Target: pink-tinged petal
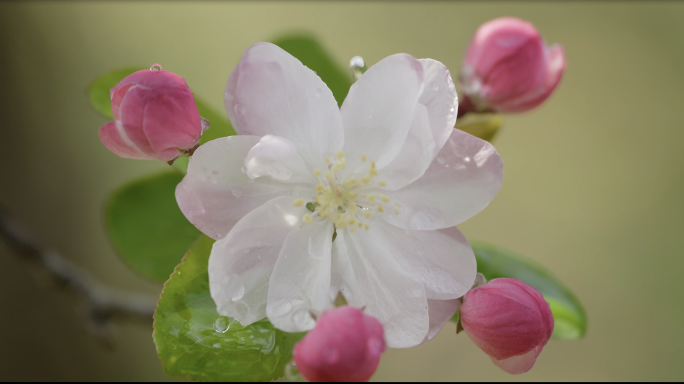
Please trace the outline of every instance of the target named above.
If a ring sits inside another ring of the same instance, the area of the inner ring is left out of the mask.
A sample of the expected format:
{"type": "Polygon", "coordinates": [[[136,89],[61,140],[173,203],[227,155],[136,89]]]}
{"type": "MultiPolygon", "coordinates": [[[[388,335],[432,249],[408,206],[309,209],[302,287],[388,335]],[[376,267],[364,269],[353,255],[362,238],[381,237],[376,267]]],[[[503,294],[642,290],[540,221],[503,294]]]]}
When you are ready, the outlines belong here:
{"type": "Polygon", "coordinates": [[[269,201],[245,215],[232,229],[228,235],[214,244],[209,260],[208,270],[211,296],[216,304],[218,313],[225,316],[233,317],[245,326],[266,317],[266,307],[270,276],[286,237],[301,224],[300,218],[307,210],[302,207],[293,207],[293,197],[279,197],[269,201]]]}
{"type": "Polygon", "coordinates": [[[120,120],[119,111],[120,105],[124,97],[130,88],[134,86],[139,86],[146,89],[167,88],[179,88],[189,90],[187,83],[183,78],[171,72],[163,70],[141,70],[127,76],[118,83],[115,87],[110,90],[110,95],[112,110],[115,120],[120,120]]]}
{"type": "Polygon", "coordinates": [[[460,302],[458,299],[446,300],[436,300],[428,299],[429,326],[429,330],[424,340],[427,341],[435,337],[449,320],[453,317],[458,309],[460,302]]]}
{"type": "Polygon", "coordinates": [[[144,131],[145,111],[147,100],[146,96],[147,90],[140,87],[132,87],[126,94],[121,104],[120,109],[121,124],[126,134],[134,145],[138,147],[143,152],[153,157],[157,154],[152,147],[144,131]]]}
{"type": "Polygon", "coordinates": [[[200,117],[192,93],[188,90],[177,88],[171,88],[161,93],[157,88],[156,92],[147,91],[143,126],[144,132],[153,150],[160,154],[165,153],[166,157],[158,156],[159,160],[166,161],[176,158],[180,154],[180,150],[188,150],[195,146],[199,141],[202,131],[200,117]]]}
{"type": "Polygon", "coordinates": [[[310,332],[294,347],[293,354],[298,370],[307,380],[317,382],[363,382],[368,381],[375,371],[378,365],[381,353],[386,349],[382,325],[374,318],[365,314],[360,310],[347,305],[324,312],[318,321],[315,328],[310,332]]]}
{"type": "Polygon", "coordinates": [[[341,292],[349,305],[358,308],[362,308],[366,306],[364,299],[363,293],[359,291],[359,286],[347,249],[345,237],[345,231],[337,231],[337,236],[332,245],[331,272],[331,289],[330,296],[332,302],[337,296],[341,292]]]}
{"type": "Polygon", "coordinates": [[[537,355],[541,352],[541,348],[535,348],[523,355],[516,356],[501,360],[498,360],[492,357],[491,356],[491,360],[500,368],[506,372],[510,374],[521,374],[527,372],[532,368],[536,361],[537,355]]]}
{"type": "Polygon", "coordinates": [[[397,215],[387,214],[385,220],[401,228],[424,230],[431,230],[451,227],[461,223],[479,212],[486,207],[500,189],[503,176],[503,161],[494,147],[489,143],[457,129],[454,129],[449,139],[423,176],[402,189],[388,193],[392,199],[392,203],[400,203],[404,212],[397,215]]]}
{"type": "Polygon", "coordinates": [[[352,167],[360,161],[362,155],[366,155],[369,160],[377,163],[378,168],[384,167],[398,154],[403,145],[411,125],[416,106],[423,86],[423,68],[419,61],[407,54],[395,54],[384,59],[371,67],[351,88],[340,110],[344,128],[345,144],[344,149],[348,165],[352,167]]]}
{"type": "Polygon", "coordinates": [[[111,121],[100,128],[99,135],[104,145],[111,151],[121,157],[135,159],[152,159],[154,158],[139,150],[129,139],[118,121],[111,121]]]}
{"type": "MultiPolygon", "coordinates": [[[[271,323],[276,327],[287,332],[302,332],[311,330],[316,323],[310,313],[319,314],[332,305],[329,294],[331,285],[331,253],[333,230],[333,225],[328,219],[296,227],[286,238],[274,267],[269,284],[266,312],[271,323]]],[[[296,219],[297,220],[308,211],[302,207],[302,211],[296,219]]]]}
{"type": "Polygon", "coordinates": [[[226,86],[224,98],[227,113],[238,134],[262,136],[269,134],[283,137],[293,142],[311,170],[325,167],[325,156],[332,156],[342,145],[344,139],[339,109],[332,93],[323,81],[312,71],[291,55],[275,45],[268,43],[258,43],[247,49],[229,78],[226,86]]]}
{"type": "Polygon", "coordinates": [[[271,177],[279,181],[289,183],[307,183],[313,186],[318,182],[313,175],[308,169],[303,159],[299,154],[295,145],[290,141],[285,138],[271,135],[266,135],[261,138],[258,144],[251,148],[247,156],[244,161],[245,172],[250,179],[266,176],[271,177]]]}
{"type": "Polygon", "coordinates": [[[418,59],[424,70],[424,87],[418,102],[427,108],[434,145],[431,159],[435,158],[448,139],[456,122],[458,107],[458,97],[455,86],[448,68],[440,62],[432,59],[418,59]]]}
{"type": "Polygon", "coordinates": [[[429,328],[429,321],[426,295],[422,281],[398,263],[393,253],[394,249],[387,247],[387,241],[379,241],[378,235],[373,231],[360,230],[351,235],[348,227],[338,231],[338,237],[335,242],[340,241],[339,233],[343,232],[348,254],[358,285],[357,289],[366,305],[364,312],[378,319],[384,326],[387,345],[394,348],[404,348],[418,345],[424,340],[429,328]]]}
{"type": "Polygon", "coordinates": [[[395,261],[407,271],[422,281],[425,286],[425,294],[428,299],[448,300],[461,297],[472,287],[477,273],[475,256],[470,245],[461,232],[455,227],[434,231],[410,230],[401,229],[380,220],[376,221],[370,224],[369,236],[375,239],[376,243],[390,254],[395,261]]]}
{"type": "Polygon", "coordinates": [[[313,189],[307,193],[307,189],[298,185],[281,183],[269,177],[263,177],[252,180],[242,170],[243,162],[251,148],[259,142],[260,138],[255,136],[231,136],[210,141],[197,149],[190,160],[186,176],[176,188],[176,199],[181,210],[189,221],[208,236],[217,239],[224,237],[243,216],[270,200],[282,196],[298,196],[309,198],[313,197],[313,189]]]}

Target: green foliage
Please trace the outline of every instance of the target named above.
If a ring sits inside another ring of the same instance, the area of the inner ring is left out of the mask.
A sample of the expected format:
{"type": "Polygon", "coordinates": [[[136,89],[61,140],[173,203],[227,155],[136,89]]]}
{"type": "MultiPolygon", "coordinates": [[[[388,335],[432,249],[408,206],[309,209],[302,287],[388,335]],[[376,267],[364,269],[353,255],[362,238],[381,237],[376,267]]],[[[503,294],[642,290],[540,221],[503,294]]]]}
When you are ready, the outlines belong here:
{"type": "Polygon", "coordinates": [[[292,357],[292,347],[304,334],[289,334],[276,329],[265,319],[245,327],[235,320],[219,315],[216,311],[216,306],[210,295],[208,277],[208,260],[214,240],[202,235],[192,247],[165,285],[154,316],[154,340],[165,371],[169,375],[204,381],[269,381],[283,376],[285,367],[292,357]]]}
{"type": "Polygon", "coordinates": [[[477,261],[477,270],[489,280],[506,277],[520,280],[536,288],[544,297],[549,304],[553,313],[555,323],[553,337],[561,339],[577,339],[583,337],[586,331],[587,321],[585,312],[580,302],[573,293],[546,269],[533,262],[506,250],[482,243],[472,243],[477,261]]]}
{"type": "MultiPolygon", "coordinates": [[[[98,77],[88,86],[87,91],[90,102],[94,109],[107,119],[113,120],[114,118],[111,110],[110,95],[110,89],[116,86],[122,79],[131,74],[145,68],[133,67],[127,67],[108,72],[98,77]]],[[[218,138],[237,134],[228,120],[223,114],[219,114],[211,108],[203,101],[195,95],[195,101],[200,116],[210,121],[210,129],[203,133],[199,144],[203,144],[209,141],[218,138]]]]}
{"type": "Polygon", "coordinates": [[[470,114],[458,119],[456,124],[456,128],[461,130],[486,141],[491,142],[499,131],[503,123],[502,115],[496,114],[489,114],[475,115],[470,114]]]}
{"type": "Polygon", "coordinates": [[[104,213],[106,230],[115,249],[122,258],[133,270],[154,281],[162,283],[167,280],[190,246],[201,234],[184,216],[176,203],[175,194],[176,186],[184,176],[176,171],[167,171],[162,173],[136,180],[121,187],[112,194],[106,203],[104,213]]]}
{"type": "Polygon", "coordinates": [[[273,43],[277,45],[298,59],[305,65],[314,71],[327,85],[332,92],[339,106],[341,106],[353,82],[352,76],[350,71],[344,68],[340,68],[337,61],[332,58],[314,36],[307,34],[298,34],[274,39],[273,43]]]}

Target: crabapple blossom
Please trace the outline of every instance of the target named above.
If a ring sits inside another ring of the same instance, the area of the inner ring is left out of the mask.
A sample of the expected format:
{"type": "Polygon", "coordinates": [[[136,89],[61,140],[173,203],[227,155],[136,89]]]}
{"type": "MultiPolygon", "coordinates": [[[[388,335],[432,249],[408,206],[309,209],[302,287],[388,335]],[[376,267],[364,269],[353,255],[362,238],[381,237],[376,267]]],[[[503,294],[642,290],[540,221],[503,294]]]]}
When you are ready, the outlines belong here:
{"type": "Polygon", "coordinates": [[[381,354],[386,349],[383,328],[378,320],[365,314],[361,310],[348,306],[344,306],[324,312],[317,321],[315,327],[293,348],[294,360],[298,370],[308,381],[325,382],[343,381],[350,382],[364,382],[369,380],[378,366],[381,354]]]}
{"type": "Polygon", "coordinates": [[[150,70],[140,70],[126,77],[109,91],[114,120],[101,127],[99,134],[104,145],[111,151],[123,158],[142,159],[158,159],[164,161],[170,161],[196,146],[203,130],[208,127],[208,122],[200,117],[192,93],[185,80],[176,74],[161,69],[156,63],[150,70]]]}
{"type": "Polygon", "coordinates": [[[227,114],[239,135],[217,139],[202,145],[191,158],[185,178],[176,188],[177,203],[190,222],[215,240],[209,260],[209,289],[220,314],[233,317],[246,326],[267,316],[276,328],[289,332],[311,331],[316,323],[311,314],[323,314],[340,291],[348,303],[382,322],[388,347],[411,347],[433,337],[458,308],[460,298],[471,287],[477,271],[473,250],[456,226],[485,208],[502,186],[503,163],[493,145],[454,128],[458,97],[447,67],[437,61],[398,54],[387,57],[368,69],[353,86],[340,109],[326,83],[298,60],[274,44],[259,43],[248,48],[228,79],[224,97],[227,114]]]}
{"type": "Polygon", "coordinates": [[[459,79],[464,95],[463,103],[460,114],[464,111],[492,111],[510,113],[527,111],[537,106],[547,99],[559,83],[565,68],[565,58],[563,48],[559,45],[547,46],[532,24],[516,18],[502,17],[485,23],[479,27],[467,51],[459,79]]]}
{"type": "Polygon", "coordinates": [[[510,278],[499,278],[470,290],[464,297],[460,312],[462,326],[474,343],[490,356],[494,363],[508,373],[517,374],[529,371],[551,336],[554,326],[554,320],[549,305],[537,290],[519,280],[510,278]]]}

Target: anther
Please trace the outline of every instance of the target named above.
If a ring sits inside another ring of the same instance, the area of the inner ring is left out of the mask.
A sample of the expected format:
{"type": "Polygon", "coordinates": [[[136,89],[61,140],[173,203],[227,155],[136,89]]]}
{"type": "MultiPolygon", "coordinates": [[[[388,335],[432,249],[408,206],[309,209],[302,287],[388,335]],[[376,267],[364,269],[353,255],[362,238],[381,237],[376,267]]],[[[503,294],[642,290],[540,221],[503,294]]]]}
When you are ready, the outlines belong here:
{"type": "Polygon", "coordinates": [[[319,177],[321,174],[321,170],[317,168],[317,170],[316,168],[313,172],[313,174],[315,177],[319,177]]]}
{"type": "Polygon", "coordinates": [[[378,185],[382,187],[384,187],[388,184],[383,180],[382,180],[378,182],[378,185]]]}
{"type": "Polygon", "coordinates": [[[366,155],[362,155],[361,157],[361,161],[364,162],[366,161],[366,155]]]}
{"type": "Polygon", "coordinates": [[[378,209],[379,212],[384,212],[384,209],[382,205],[378,205],[377,209],[378,209]]]}
{"type": "Polygon", "coordinates": [[[389,203],[390,199],[388,196],[381,194],[380,197],[382,201],[387,203],[388,201],[389,203]]]}
{"type": "Polygon", "coordinates": [[[369,230],[369,226],[367,223],[364,227],[364,228],[367,232],[369,230]]]}
{"type": "Polygon", "coordinates": [[[336,153],[336,156],[338,160],[342,160],[340,159],[344,158],[344,152],[342,150],[338,150],[336,153]]]}
{"type": "Polygon", "coordinates": [[[303,206],[304,202],[304,199],[298,199],[293,202],[293,206],[298,207],[303,206]]]}
{"type": "Polygon", "coordinates": [[[372,217],[372,213],[370,211],[367,211],[363,212],[363,214],[366,218],[370,219],[372,217]]]}
{"type": "Polygon", "coordinates": [[[308,214],[303,215],[302,220],[305,224],[309,224],[313,222],[313,219],[310,214],[306,213],[308,214]]]}
{"type": "Polygon", "coordinates": [[[373,194],[369,194],[367,195],[367,199],[370,203],[374,203],[376,199],[376,196],[373,194]]]}
{"type": "Polygon", "coordinates": [[[395,209],[394,213],[396,214],[394,215],[399,215],[400,213],[401,212],[397,209],[395,209]]]}
{"type": "Polygon", "coordinates": [[[369,176],[363,176],[362,178],[361,176],[361,181],[365,184],[366,184],[370,183],[371,179],[371,177],[369,176]]]}

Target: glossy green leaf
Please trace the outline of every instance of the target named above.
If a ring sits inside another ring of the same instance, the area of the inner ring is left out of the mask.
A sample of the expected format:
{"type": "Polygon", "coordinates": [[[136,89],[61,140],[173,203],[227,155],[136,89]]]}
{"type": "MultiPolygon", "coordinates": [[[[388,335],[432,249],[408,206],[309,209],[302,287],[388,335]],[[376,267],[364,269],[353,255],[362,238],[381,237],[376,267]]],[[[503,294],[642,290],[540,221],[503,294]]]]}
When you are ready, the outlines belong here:
{"type": "Polygon", "coordinates": [[[486,141],[491,142],[498,132],[503,124],[503,118],[498,114],[487,114],[477,115],[470,114],[458,119],[455,128],[459,129],[470,134],[486,141]]]}
{"type": "Polygon", "coordinates": [[[178,207],[175,197],[175,188],[184,176],[176,171],[167,171],[156,175],[139,179],[124,185],[113,193],[106,203],[104,212],[106,229],[115,250],[132,269],[150,279],[162,283],[167,280],[190,246],[201,234],[184,216],[178,207]]]}
{"type": "Polygon", "coordinates": [[[298,59],[305,65],[314,71],[325,82],[332,92],[339,106],[341,106],[353,82],[352,76],[350,71],[344,67],[340,67],[338,60],[333,59],[313,35],[307,34],[298,34],[281,37],[272,42],[298,59]]]}
{"type": "MultiPolygon", "coordinates": [[[[95,110],[108,119],[113,120],[113,115],[111,110],[110,95],[110,89],[114,87],[124,78],[134,72],[144,69],[139,67],[126,67],[103,74],[96,79],[89,85],[87,90],[91,104],[95,110]]],[[[218,138],[236,134],[224,113],[219,113],[210,107],[195,94],[195,102],[197,106],[199,115],[210,121],[210,128],[202,134],[200,144],[218,138]]]]}
{"type": "Polygon", "coordinates": [[[477,260],[477,270],[489,280],[506,277],[520,280],[534,287],[543,295],[550,306],[553,314],[555,323],[553,337],[561,339],[577,339],[583,337],[586,331],[587,323],[586,315],[582,305],[573,293],[550,272],[536,263],[503,249],[482,243],[471,243],[477,260]]]}
{"type": "Polygon", "coordinates": [[[208,259],[214,240],[202,235],[188,252],[165,285],[154,316],[154,340],[165,371],[168,375],[185,377],[193,380],[208,381],[269,381],[283,376],[286,364],[292,359],[292,346],[304,335],[286,333],[276,329],[265,319],[243,328],[236,320],[219,315],[209,292],[208,273],[208,259]]]}

